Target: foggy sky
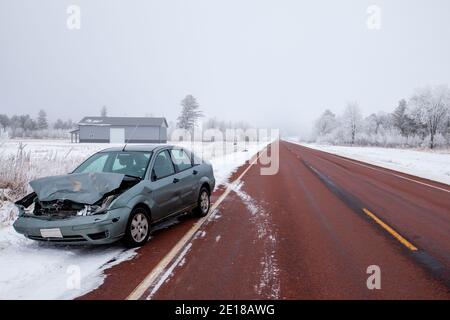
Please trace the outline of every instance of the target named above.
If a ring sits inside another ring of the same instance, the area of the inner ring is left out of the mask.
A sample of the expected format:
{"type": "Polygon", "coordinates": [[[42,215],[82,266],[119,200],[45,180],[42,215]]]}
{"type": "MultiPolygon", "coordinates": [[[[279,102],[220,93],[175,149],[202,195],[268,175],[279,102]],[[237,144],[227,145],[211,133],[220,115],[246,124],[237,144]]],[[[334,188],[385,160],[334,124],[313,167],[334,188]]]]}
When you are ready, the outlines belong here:
{"type": "Polygon", "coordinates": [[[98,0],[0,0],[0,114],[30,113],[34,117],[41,108],[46,110],[50,119],[69,118],[78,121],[84,115],[99,115],[101,106],[106,105],[111,116],[164,116],[173,121],[180,111],[179,101],[187,94],[193,94],[198,100],[205,115],[227,120],[244,120],[254,125],[302,131],[326,108],[339,113],[348,101],[358,101],[365,115],[379,110],[392,111],[399,99],[408,97],[414,88],[428,84],[450,83],[450,0],[417,1],[405,0],[374,1],[354,0],[305,1],[295,0],[130,0],[126,1],[98,0]],[[374,3],[382,9],[381,31],[368,30],[366,8],[374,3]],[[66,27],[67,7],[73,3],[81,7],[81,30],[70,30],[66,27]]]}

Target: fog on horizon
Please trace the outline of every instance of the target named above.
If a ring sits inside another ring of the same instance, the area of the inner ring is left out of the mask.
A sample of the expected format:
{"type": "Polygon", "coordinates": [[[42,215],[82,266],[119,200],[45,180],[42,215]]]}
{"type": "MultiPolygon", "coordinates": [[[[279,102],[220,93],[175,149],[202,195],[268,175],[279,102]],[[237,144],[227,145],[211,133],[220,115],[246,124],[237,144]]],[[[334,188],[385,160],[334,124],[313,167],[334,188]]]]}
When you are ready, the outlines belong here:
{"type": "Polygon", "coordinates": [[[164,116],[170,121],[175,121],[181,108],[180,101],[189,93],[196,97],[206,117],[216,117],[223,120],[244,121],[259,127],[277,127],[290,134],[304,133],[326,108],[340,114],[347,101],[357,101],[365,115],[380,111],[392,112],[400,98],[408,98],[416,86],[450,84],[450,2],[446,0],[419,0],[371,1],[359,0],[325,1],[267,0],[225,1],[191,0],[154,1],[66,0],[61,1],[3,0],[0,4],[0,113],[37,115],[39,109],[44,109],[52,120],[58,118],[78,120],[87,115],[98,115],[102,106],[107,106],[110,116],[164,116]],[[80,7],[80,29],[67,28],[68,8],[71,4],[80,7]],[[374,5],[380,9],[380,28],[368,28],[368,8],[374,5]]]}

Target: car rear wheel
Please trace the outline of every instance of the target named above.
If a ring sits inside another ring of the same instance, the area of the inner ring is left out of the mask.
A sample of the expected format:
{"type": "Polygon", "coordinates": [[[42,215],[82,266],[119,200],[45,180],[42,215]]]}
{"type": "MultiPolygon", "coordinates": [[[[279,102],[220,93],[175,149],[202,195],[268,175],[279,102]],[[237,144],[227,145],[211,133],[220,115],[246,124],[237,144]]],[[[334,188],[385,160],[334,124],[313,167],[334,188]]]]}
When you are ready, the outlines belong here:
{"type": "Polygon", "coordinates": [[[207,188],[203,187],[202,187],[199,194],[197,206],[194,210],[194,214],[198,216],[203,217],[207,215],[209,211],[210,207],[210,194],[207,188]]]}
{"type": "Polygon", "coordinates": [[[128,247],[136,247],[144,245],[147,241],[150,235],[150,220],[147,211],[143,208],[138,207],[133,209],[130,215],[125,236],[123,240],[128,247]]]}

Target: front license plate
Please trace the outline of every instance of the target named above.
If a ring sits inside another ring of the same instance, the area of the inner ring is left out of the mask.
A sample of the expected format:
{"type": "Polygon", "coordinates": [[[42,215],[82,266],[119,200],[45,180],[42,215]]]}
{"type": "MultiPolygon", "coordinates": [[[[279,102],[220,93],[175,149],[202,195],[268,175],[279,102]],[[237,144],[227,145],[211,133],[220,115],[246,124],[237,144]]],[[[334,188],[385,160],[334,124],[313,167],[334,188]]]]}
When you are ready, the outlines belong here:
{"type": "Polygon", "coordinates": [[[50,229],[40,229],[41,236],[44,238],[63,238],[62,234],[59,228],[52,228],[50,229]]]}

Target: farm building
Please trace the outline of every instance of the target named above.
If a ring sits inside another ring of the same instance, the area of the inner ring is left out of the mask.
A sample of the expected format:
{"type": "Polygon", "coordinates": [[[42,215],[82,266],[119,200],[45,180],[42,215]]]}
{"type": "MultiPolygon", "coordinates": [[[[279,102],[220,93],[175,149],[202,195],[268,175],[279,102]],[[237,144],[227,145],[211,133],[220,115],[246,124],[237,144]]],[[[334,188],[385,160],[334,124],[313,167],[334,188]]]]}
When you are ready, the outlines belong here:
{"type": "Polygon", "coordinates": [[[153,117],[84,117],[78,124],[78,129],[71,131],[71,142],[90,143],[167,143],[167,122],[165,118],[161,117],[157,118],[153,117]]]}

